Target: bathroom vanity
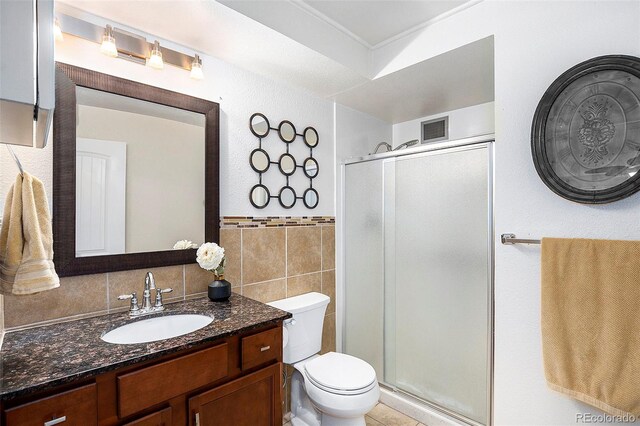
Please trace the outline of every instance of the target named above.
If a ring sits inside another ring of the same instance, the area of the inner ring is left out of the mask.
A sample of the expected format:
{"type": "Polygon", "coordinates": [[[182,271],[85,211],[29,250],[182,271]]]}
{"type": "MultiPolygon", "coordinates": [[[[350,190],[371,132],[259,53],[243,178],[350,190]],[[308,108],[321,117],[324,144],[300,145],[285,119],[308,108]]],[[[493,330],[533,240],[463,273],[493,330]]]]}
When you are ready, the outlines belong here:
{"type": "Polygon", "coordinates": [[[7,334],[0,352],[1,381],[0,392],[1,424],[6,426],[103,425],[167,426],[172,425],[204,426],[209,425],[280,425],[282,421],[282,324],[291,314],[233,293],[228,302],[214,303],[205,298],[194,299],[167,305],[166,311],[158,315],[196,314],[213,316],[212,323],[190,334],[155,342],[123,345],[108,343],[101,340],[103,334],[132,320],[124,312],[28,329],[7,334]]]}

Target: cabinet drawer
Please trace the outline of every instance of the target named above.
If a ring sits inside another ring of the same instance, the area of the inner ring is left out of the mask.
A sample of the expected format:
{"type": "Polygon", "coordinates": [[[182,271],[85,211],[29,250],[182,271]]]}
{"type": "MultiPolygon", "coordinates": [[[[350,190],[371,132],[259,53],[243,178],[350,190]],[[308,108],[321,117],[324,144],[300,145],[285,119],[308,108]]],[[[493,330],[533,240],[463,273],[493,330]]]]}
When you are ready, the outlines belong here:
{"type": "Polygon", "coordinates": [[[242,338],[241,343],[241,356],[242,370],[248,369],[273,361],[277,361],[280,356],[282,348],[282,329],[278,327],[242,338]]]}
{"type": "Polygon", "coordinates": [[[228,372],[228,345],[225,343],[220,345],[122,375],[117,377],[118,402],[118,414],[120,419],[147,408],[203,386],[227,376],[228,372]]]}
{"type": "Polygon", "coordinates": [[[5,414],[6,426],[52,426],[58,424],[62,426],[89,426],[97,424],[97,392],[95,384],[91,384],[79,388],[41,399],[7,410],[5,414]]]}
{"type": "Polygon", "coordinates": [[[170,406],[164,409],[145,416],[136,420],[127,423],[123,426],[172,426],[172,410],[170,406]]]}

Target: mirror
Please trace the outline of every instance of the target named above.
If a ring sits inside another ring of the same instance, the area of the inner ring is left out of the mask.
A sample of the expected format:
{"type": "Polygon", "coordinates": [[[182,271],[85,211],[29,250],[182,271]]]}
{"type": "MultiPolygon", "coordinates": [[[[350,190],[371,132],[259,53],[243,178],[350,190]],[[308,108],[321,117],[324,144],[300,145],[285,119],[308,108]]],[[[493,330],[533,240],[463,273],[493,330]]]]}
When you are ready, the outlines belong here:
{"type": "Polygon", "coordinates": [[[317,191],[312,188],[308,188],[304,193],[303,197],[303,201],[306,207],[311,209],[316,207],[317,206],[319,201],[319,197],[317,191]]]}
{"type": "Polygon", "coordinates": [[[304,162],[303,165],[303,169],[306,176],[310,178],[314,178],[318,175],[319,167],[319,166],[316,160],[312,157],[308,157],[304,162]]]}
{"type": "Polygon", "coordinates": [[[269,168],[270,164],[270,160],[269,156],[267,152],[261,149],[256,149],[251,152],[250,157],[250,164],[254,171],[259,172],[257,173],[262,173],[266,172],[269,168]]]}
{"type": "Polygon", "coordinates": [[[285,120],[280,123],[278,130],[279,135],[282,141],[287,142],[285,143],[290,143],[294,141],[296,137],[296,130],[294,125],[289,121],[285,120]]]}
{"type": "Polygon", "coordinates": [[[284,186],[281,190],[279,194],[279,201],[282,207],[289,209],[295,205],[296,201],[296,194],[293,188],[289,186],[284,186]]]}
{"type": "Polygon", "coordinates": [[[63,276],[189,263],[195,262],[194,248],[206,241],[218,241],[218,225],[219,221],[217,180],[218,160],[218,104],[65,64],[56,64],[56,103],[60,106],[54,117],[54,256],[58,273],[63,276]],[[193,241],[191,246],[175,245],[181,240],[193,241]]]}
{"type": "Polygon", "coordinates": [[[280,170],[284,175],[289,176],[293,175],[296,169],[296,163],[295,158],[290,154],[286,153],[280,156],[279,162],[279,166],[280,170]]]}
{"type": "Polygon", "coordinates": [[[250,118],[250,128],[253,134],[258,137],[261,138],[265,137],[269,134],[270,130],[270,125],[268,120],[264,114],[258,113],[254,113],[250,118]]]}
{"type": "Polygon", "coordinates": [[[253,186],[250,192],[250,201],[253,206],[259,209],[265,208],[269,204],[270,198],[270,194],[268,188],[261,184],[253,186]]]}
{"type": "Polygon", "coordinates": [[[307,146],[311,148],[313,148],[317,146],[319,139],[317,132],[314,127],[307,127],[304,132],[303,135],[304,141],[307,146]]]}

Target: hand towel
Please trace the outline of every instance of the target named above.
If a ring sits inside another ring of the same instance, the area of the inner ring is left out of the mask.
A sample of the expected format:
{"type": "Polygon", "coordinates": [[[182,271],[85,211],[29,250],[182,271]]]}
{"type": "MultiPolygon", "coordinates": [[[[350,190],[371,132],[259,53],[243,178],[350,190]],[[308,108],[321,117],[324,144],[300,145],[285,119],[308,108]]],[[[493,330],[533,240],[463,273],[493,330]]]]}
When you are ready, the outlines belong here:
{"type": "Polygon", "coordinates": [[[578,239],[561,239],[543,238],[542,243],[541,270],[542,300],[542,336],[545,376],[549,387],[616,416],[640,415],[640,312],[640,242],[578,239]]]}
{"type": "Polygon", "coordinates": [[[31,294],[59,287],[60,283],[53,262],[53,243],[51,221],[45,189],[41,181],[25,172],[22,176],[18,175],[14,184],[8,194],[3,215],[2,229],[0,231],[0,292],[6,294],[24,295],[31,294]]]}

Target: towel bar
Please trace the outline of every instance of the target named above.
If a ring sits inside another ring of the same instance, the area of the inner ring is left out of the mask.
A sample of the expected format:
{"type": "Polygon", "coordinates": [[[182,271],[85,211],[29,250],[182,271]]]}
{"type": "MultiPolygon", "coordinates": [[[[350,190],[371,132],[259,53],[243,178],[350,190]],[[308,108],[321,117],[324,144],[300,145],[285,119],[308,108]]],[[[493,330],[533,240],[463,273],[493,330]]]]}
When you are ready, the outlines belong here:
{"type": "Polygon", "coordinates": [[[521,244],[541,244],[541,240],[533,239],[520,239],[516,238],[515,234],[502,234],[501,236],[501,240],[502,244],[506,245],[521,244]]]}

